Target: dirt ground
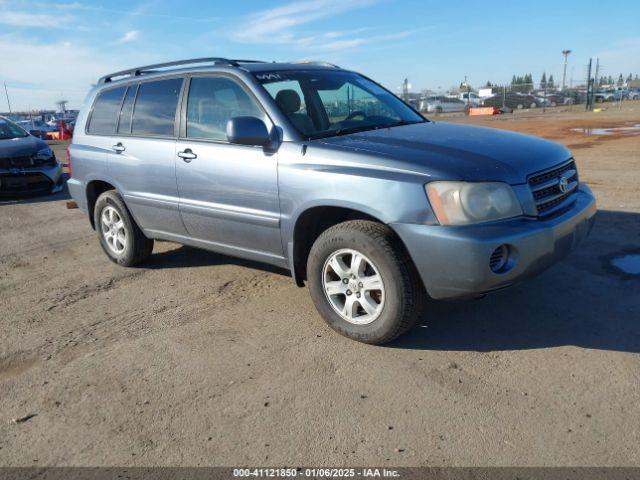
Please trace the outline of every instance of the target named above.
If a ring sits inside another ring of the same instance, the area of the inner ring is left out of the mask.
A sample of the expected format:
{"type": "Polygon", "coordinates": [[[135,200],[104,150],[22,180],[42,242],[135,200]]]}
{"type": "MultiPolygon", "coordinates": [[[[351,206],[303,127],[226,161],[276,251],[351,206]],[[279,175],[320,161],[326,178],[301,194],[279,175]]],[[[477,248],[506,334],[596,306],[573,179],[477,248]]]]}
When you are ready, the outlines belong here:
{"type": "MultiPolygon", "coordinates": [[[[157,243],[153,258],[141,268],[125,269],[107,261],[85,216],[78,210],[65,210],[65,195],[0,203],[0,465],[302,465],[309,466],[522,465],[640,465],[640,276],[625,275],[610,265],[615,256],[640,250],[640,136],[591,136],[570,129],[621,126],[640,122],[640,102],[598,113],[573,112],[522,114],[486,118],[453,116],[449,120],[533,133],[553,139],[573,148],[582,179],[590,184],[597,195],[600,211],[591,237],[565,260],[537,278],[482,300],[461,303],[431,302],[418,327],[389,347],[361,345],[333,333],[318,316],[305,289],[298,289],[284,271],[168,243],[157,243]]],[[[56,145],[60,159],[65,145],[56,145]]]]}

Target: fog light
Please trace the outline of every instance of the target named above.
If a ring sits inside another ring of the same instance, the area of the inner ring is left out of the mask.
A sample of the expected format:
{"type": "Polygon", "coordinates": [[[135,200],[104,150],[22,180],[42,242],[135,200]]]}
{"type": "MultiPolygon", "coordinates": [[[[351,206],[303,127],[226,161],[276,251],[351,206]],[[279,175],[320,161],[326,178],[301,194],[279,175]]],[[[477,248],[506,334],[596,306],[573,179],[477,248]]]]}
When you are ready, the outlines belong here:
{"type": "Polygon", "coordinates": [[[504,244],[496,248],[491,255],[489,262],[491,270],[495,273],[501,273],[507,265],[509,258],[509,247],[504,244]]]}

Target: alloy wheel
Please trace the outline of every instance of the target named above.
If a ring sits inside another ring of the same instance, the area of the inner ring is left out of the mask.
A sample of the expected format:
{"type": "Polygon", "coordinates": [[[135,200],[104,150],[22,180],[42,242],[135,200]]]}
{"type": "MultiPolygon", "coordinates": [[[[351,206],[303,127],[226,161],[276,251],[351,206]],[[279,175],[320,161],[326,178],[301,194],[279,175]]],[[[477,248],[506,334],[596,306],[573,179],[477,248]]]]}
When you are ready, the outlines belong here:
{"type": "Polygon", "coordinates": [[[376,320],[382,312],[385,300],[385,290],[383,281],[378,269],[371,260],[361,253],[352,249],[342,249],[330,254],[324,265],[322,275],[322,285],[327,299],[332,307],[340,317],[352,324],[361,325],[369,324],[376,320]]]}

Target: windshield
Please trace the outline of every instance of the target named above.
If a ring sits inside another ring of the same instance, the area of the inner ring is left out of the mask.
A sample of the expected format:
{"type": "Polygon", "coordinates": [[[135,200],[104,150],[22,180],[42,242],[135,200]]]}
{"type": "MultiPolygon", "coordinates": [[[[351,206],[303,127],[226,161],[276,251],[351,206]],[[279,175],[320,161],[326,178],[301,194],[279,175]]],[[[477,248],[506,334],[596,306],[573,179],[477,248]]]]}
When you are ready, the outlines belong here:
{"type": "Polygon", "coordinates": [[[28,136],[28,133],[23,129],[14,123],[4,118],[0,118],[0,140],[10,139],[28,136]]]}
{"type": "Polygon", "coordinates": [[[362,131],[425,122],[423,117],[401,101],[394,95],[377,84],[353,72],[326,70],[307,71],[290,70],[286,71],[258,72],[254,74],[256,78],[273,98],[299,132],[309,139],[347,134],[362,131]]]}

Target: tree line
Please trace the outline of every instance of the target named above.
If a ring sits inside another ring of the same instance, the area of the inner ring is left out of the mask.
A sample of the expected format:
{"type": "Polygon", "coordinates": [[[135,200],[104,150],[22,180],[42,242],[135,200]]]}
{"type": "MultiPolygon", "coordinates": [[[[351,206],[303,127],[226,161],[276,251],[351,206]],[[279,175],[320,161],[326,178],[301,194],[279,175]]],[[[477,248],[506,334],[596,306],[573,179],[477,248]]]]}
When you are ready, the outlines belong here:
{"type": "MultiPolygon", "coordinates": [[[[512,91],[526,93],[535,89],[532,73],[521,75],[513,75],[510,85],[512,91]]],[[[613,76],[599,76],[596,84],[600,87],[607,85],[612,86],[621,86],[634,80],[640,80],[638,73],[634,75],[630,73],[625,77],[621,72],[616,80],[613,76]]],[[[543,72],[538,85],[541,90],[552,90],[562,85],[557,85],[552,74],[547,78],[546,72],[543,72]]],[[[488,88],[501,87],[501,84],[494,83],[487,81],[483,88],[488,88]]]]}

